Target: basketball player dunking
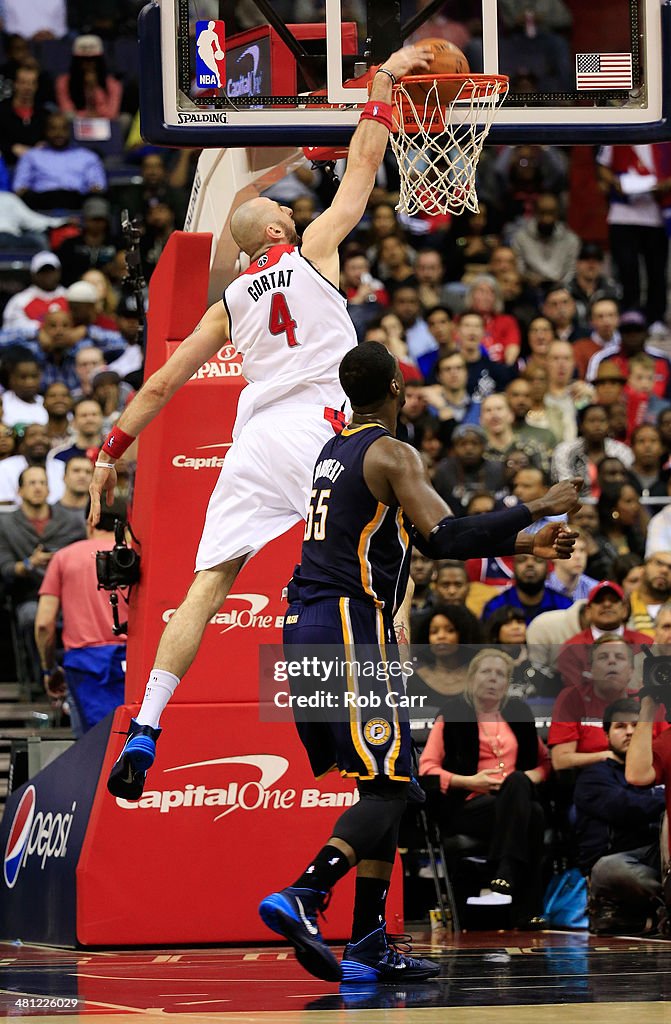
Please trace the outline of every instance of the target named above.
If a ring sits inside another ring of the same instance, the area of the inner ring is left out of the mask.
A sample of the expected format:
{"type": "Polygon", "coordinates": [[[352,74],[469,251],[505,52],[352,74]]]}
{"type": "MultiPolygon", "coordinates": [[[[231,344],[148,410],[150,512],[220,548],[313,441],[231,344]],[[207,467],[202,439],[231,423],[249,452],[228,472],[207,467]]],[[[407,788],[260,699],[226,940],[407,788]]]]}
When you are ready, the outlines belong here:
{"type": "Polygon", "coordinates": [[[345,399],[337,377],[340,360],[357,342],[344,297],[338,290],[339,269],[338,246],[362,218],[385,150],[391,125],[391,89],[396,77],[429,70],[432,51],[421,45],[394,52],[374,77],[369,98],[351,142],[347,167],[331,207],[308,226],[300,248],[290,210],[262,196],[240,205],[231,218],[231,232],[240,249],[251,257],[251,267],[232,283],[169,360],[146,383],[121,416],[101,448],[91,485],[91,525],[97,524],[103,491],[111,502],[116,481],[115,462],[181,386],[230,339],[242,356],[242,372],[248,383],[239,400],[233,440],[209,503],[196,563],[196,577],[182,603],[165,628],[137,718],[131,720],[126,743],[109,776],[108,787],[113,795],[132,800],[141,797],[147,770],[154,761],[160,716],[197,652],[207,622],[219,610],[246,560],[306,516],[314,460],[333,430],[340,427],[338,412],[345,399]]]}
{"type": "MultiPolygon", "coordinates": [[[[318,977],[354,983],[423,981],[439,973],[439,964],[405,955],[387,942],[384,907],[411,775],[410,721],[398,695],[404,689],[389,667],[400,664],[393,631],[393,617],[406,591],[412,541],[433,559],[491,556],[527,552],[547,559],[569,558],[576,537],[561,524],[547,525],[533,535],[522,531],[544,516],[561,515],[577,505],[582,479],[559,482],[542,498],[506,511],[455,519],[429,482],[417,450],[393,437],[404,400],[404,381],[397,361],[382,344],[366,342],[343,357],[339,378],[355,412],[349,425],[323,447],[315,468],[301,559],[291,583],[284,629],[284,656],[295,666],[312,664],[316,644],[330,661],[328,714],[296,717],[298,730],[317,778],[336,767],[344,776],[356,778],[360,799],[340,816],[327,842],[292,885],[263,899],[259,911],[266,925],[292,942],[301,965],[318,977]],[[320,934],[317,917],[334,885],[356,864],[357,872],[352,936],[340,966],[320,934]]],[[[307,698],[323,692],[320,679],[292,678],[292,695],[307,698]]]]}

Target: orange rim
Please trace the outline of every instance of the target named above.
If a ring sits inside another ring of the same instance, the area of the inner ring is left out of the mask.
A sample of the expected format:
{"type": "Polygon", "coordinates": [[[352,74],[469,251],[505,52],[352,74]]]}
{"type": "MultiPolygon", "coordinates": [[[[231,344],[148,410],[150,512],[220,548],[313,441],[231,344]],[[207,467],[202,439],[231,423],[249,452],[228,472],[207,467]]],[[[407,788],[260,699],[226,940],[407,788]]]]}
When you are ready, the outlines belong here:
{"type": "Polygon", "coordinates": [[[429,84],[435,82],[438,86],[442,83],[448,84],[455,83],[470,83],[469,93],[488,95],[490,86],[496,86],[499,93],[504,87],[508,85],[509,77],[505,75],[468,73],[466,74],[433,74],[405,76],[392,88],[394,92],[400,91],[400,85],[429,84]]]}
{"type": "Polygon", "coordinates": [[[485,101],[494,107],[506,96],[509,80],[508,76],[489,74],[469,74],[454,74],[405,76],[393,88],[393,97],[396,107],[394,111],[394,133],[399,130],[399,112],[406,131],[414,134],[419,131],[423,116],[427,116],[431,126],[426,129],[432,132],[440,132],[440,126],[433,121],[433,116],[438,106],[448,108],[456,101],[476,103],[485,101]],[[426,86],[427,94],[424,100],[414,100],[405,93],[402,87],[426,86]]]}

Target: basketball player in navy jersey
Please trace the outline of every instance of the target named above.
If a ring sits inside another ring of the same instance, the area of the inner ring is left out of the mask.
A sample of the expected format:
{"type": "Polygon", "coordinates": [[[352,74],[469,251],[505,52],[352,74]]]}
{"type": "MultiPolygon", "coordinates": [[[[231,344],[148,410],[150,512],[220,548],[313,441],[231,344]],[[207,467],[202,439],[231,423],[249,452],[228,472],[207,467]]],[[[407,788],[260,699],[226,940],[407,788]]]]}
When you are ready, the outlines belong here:
{"type": "MultiPolygon", "coordinates": [[[[398,698],[387,698],[400,687],[383,668],[396,658],[393,617],[406,592],[412,542],[433,559],[531,553],[548,559],[569,558],[576,537],[560,524],[549,525],[532,535],[523,531],[540,517],[562,514],[577,506],[582,480],[562,481],[542,498],[506,511],[455,519],[429,482],[417,450],[394,438],[398,413],[404,404],[404,384],[397,360],[381,344],[367,341],[343,357],[339,378],[355,412],[348,427],[325,445],[317,462],[300,563],[291,582],[284,631],[285,657],[295,660],[319,643],[350,663],[375,655],[376,672],[359,678],[355,667],[345,671],[333,697],[348,714],[327,716],[332,720],[297,720],[298,730],[316,777],[337,767],[344,776],[356,778],[360,799],[340,816],[328,841],[292,885],[265,898],[258,909],[266,925],[292,942],[302,966],[320,978],[357,983],[423,981],[440,972],[437,963],[403,954],[388,943],[385,928],[385,902],[412,770],[408,713],[398,698]],[[357,876],[352,936],[340,966],[320,934],[316,918],[334,884],[357,864],[357,876]],[[358,697],[372,694],[381,701],[368,708],[358,703],[358,697]]],[[[294,694],[315,687],[306,679],[291,686],[294,694]]]]}
{"type": "Polygon", "coordinates": [[[126,742],[109,775],[108,790],[115,796],[137,801],[142,794],[148,768],[154,763],[161,714],[196,656],[207,623],[221,607],[246,561],[306,516],[314,460],[329,436],[340,426],[339,414],[345,400],[338,378],[339,361],[357,342],[344,295],[339,292],[339,245],[358,224],[365,211],[392,126],[391,100],[392,82],[406,74],[428,70],[434,53],[421,43],[393,53],[372,78],[370,96],[351,141],[346,171],[331,206],[309,225],[299,246],[291,210],[261,195],[241,205],[232,214],[230,226],[234,241],[252,260],[248,269],[228,285],[222,299],[210,307],[194,330],[126,408],[101,447],[91,485],[91,525],[98,520],[103,492],[111,502],[116,482],[115,462],[183,384],[230,339],[242,357],[242,373],[248,383],[239,400],[232,443],[209,502],[196,561],[196,576],[186,596],[164,630],[138,714],[130,723],[126,742]]]}

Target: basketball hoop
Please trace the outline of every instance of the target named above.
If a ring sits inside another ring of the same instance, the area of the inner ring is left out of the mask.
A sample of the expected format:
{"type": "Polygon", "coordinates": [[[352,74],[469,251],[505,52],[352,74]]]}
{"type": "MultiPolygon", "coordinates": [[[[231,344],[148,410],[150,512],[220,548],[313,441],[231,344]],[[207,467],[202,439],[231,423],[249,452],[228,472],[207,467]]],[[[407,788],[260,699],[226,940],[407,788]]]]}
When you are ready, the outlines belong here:
{"type": "Polygon", "coordinates": [[[500,75],[464,74],[407,76],[393,87],[393,110],[394,126],[390,139],[400,172],[400,195],[397,210],[412,215],[422,211],[431,215],[462,212],[465,208],[477,214],[479,208],[475,185],[476,167],[497,108],[507,95],[509,77],[500,75]]]}

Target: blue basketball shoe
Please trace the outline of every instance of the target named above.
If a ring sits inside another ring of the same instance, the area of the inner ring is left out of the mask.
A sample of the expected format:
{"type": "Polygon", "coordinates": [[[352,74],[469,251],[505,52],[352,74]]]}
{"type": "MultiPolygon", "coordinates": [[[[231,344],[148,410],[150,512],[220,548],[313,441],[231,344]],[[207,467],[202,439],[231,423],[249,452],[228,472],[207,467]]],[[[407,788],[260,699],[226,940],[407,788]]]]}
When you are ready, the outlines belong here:
{"type": "Polygon", "coordinates": [[[346,947],[341,965],[343,982],[366,984],[373,982],[380,984],[402,985],[409,982],[421,982],[437,976],[441,969],[439,964],[429,960],[410,956],[409,936],[387,936],[384,925],[355,944],[350,943],[346,947]]]}
{"type": "Polygon", "coordinates": [[[316,914],[327,906],[328,894],[302,888],[288,887],[266,897],[259,906],[259,913],[263,921],[270,929],[286,938],[294,948],[298,962],[312,975],[325,981],[340,981],[342,976],[340,965],[321,935],[316,914]]]}
{"type": "Polygon", "coordinates": [[[107,788],[112,795],[128,800],[139,800],[142,795],[147,771],[155,761],[156,745],[161,729],[139,724],[135,719],[131,719],[126,742],[108,777],[107,788]]]}

